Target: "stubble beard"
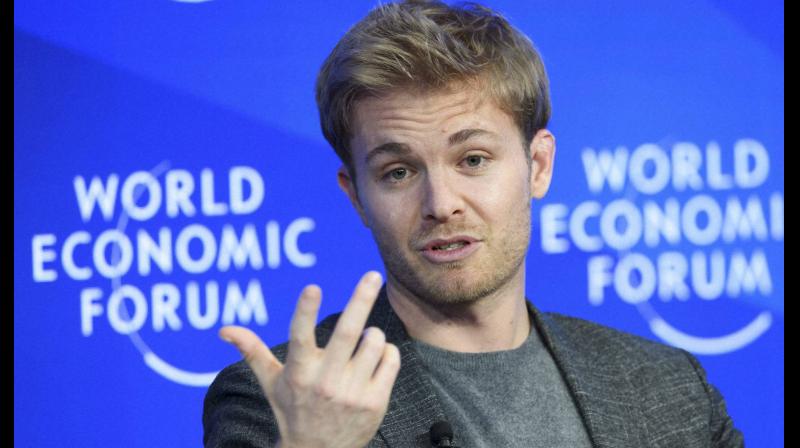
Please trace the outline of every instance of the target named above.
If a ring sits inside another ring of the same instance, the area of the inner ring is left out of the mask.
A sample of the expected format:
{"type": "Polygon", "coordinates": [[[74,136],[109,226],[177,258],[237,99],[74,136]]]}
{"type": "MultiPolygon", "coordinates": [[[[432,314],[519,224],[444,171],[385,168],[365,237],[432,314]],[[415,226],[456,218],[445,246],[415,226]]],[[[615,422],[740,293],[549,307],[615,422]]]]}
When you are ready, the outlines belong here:
{"type": "Polygon", "coordinates": [[[394,280],[398,285],[423,303],[436,307],[466,306],[491,296],[509,283],[522,267],[529,246],[531,231],[530,201],[526,211],[518,214],[518,218],[496,234],[497,238],[489,238],[481,242],[482,247],[468,259],[461,261],[432,265],[419,254],[408,255],[403,251],[398,251],[399,243],[381,235],[374,234],[375,239],[389,278],[394,280]]]}

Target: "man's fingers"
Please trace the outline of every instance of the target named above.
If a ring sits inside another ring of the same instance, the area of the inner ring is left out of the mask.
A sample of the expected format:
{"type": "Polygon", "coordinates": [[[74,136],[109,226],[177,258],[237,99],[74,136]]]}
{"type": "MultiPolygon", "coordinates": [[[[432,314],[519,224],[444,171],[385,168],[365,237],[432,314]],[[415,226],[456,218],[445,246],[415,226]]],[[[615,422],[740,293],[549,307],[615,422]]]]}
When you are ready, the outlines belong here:
{"type": "Polygon", "coordinates": [[[258,336],[253,332],[247,328],[236,326],[225,326],[220,330],[219,335],[222,339],[234,345],[239,351],[255,374],[264,391],[268,398],[271,394],[275,381],[282,371],[284,366],[280,362],[258,336]]]}
{"type": "Polygon", "coordinates": [[[300,364],[306,359],[318,348],[316,344],[315,329],[316,322],[321,301],[321,289],[315,285],[310,285],[305,287],[301,293],[290,324],[287,365],[300,364]]]}
{"type": "Polygon", "coordinates": [[[382,400],[388,402],[391,392],[399,371],[401,363],[401,358],[399,348],[391,343],[387,343],[384,348],[383,355],[379,364],[372,377],[372,382],[375,392],[381,394],[377,398],[382,400]]]}
{"type": "Polygon", "coordinates": [[[350,359],[357,343],[362,333],[371,309],[374,304],[382,284],[382,278],[379,272],[370,271],[361,278],[351,298],[337,322],[334,332],[325,350],[326,364],[332,372],[340,371],[350,359]]]}
{"type": "Polygon", "coordinates": [[[351,377],[350,382],[352,388],[363,389],[371,379],[377,367],[383,356],[386,344],[386,339],[384,334],[379,328],[371,327],[365,331],[355,355],[353,356],[350,367],[351,371],[351,377]]]}

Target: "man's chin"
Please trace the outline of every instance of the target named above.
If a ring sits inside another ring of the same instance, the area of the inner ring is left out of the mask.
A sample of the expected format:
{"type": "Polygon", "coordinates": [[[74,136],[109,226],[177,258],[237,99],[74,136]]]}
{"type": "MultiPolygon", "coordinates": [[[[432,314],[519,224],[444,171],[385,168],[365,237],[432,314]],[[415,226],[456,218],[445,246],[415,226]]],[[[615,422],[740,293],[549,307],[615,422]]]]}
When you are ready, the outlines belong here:
{"type": "Polygon", "coordinates": [[[481,260],[473,258],[444,263],[432,263],[426,259],[411,260],[399,264],[397,259],[389,259],[383,258],[389,280],[423,303],[433,306],[453,306],[470,305],[495,292],[499,288],[498,279],[493,277],[488,269],[482,268],[481,260]]]}
{"type": "Polygon", "coordinates": [[[469,305],[478,302],[483,298],[491,294],[495,289],[483,282],[474,283],[474,274],[471,278],[464,278],[460,276],[445,275],[435,279],[422,282],[412,289],[418,289],[414,293],[419,299],[431,305],[440,306],[452,306],[469,305]]]}

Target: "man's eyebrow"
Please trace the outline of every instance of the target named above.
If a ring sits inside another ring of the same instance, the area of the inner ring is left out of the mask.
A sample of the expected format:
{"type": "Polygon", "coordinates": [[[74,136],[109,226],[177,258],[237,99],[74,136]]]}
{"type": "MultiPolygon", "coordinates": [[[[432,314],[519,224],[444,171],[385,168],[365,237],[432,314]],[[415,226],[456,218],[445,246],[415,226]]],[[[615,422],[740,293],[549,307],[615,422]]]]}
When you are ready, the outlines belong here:
{"type": "Polygon", "coordinates": [[[462,143],[471,138],[475,136],[492,135],[492,133],[488,131],[481,129],[477,129],[471,128],[459,131],[451,135],[448,140],[450,145],[453,146],[462,143]]]}
{"type": "MultiPolygon", "coordinates": [[[[412,152],[409,146],[403,143],[389,142],[380,145],[370,150],[366,157],[366,165],[374,158],[380,155],[384,154],[404,156],[411,154],[412,152]]],[[[493,135],[493,133],[482,129],[471,128],[469,129],[464,129],[453,134],[448,139],[449,145],[452,146],[462,143],[471,138],[476,136],[493,135]]]]}
{"type": "Polygon", "coordinates": [[[404,155],[408,155],[412,152],[409,146],[403,143],[389,142],[380,145],[370,150],[366,157],[366,163],[369,164],[370,160],[382,154],[404,155]]]}

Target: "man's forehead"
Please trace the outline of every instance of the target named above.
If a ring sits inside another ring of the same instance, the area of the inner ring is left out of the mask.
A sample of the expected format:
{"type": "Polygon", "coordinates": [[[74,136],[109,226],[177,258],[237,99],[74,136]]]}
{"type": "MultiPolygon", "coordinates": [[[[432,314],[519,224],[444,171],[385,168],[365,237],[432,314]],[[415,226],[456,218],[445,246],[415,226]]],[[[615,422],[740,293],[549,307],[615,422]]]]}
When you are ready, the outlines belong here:
{"type": "Polygon", "coordinates": [[[413,91],[395,91],[378,96],[371,96],[355,103],[353,117],[352,148],[359,147],[364,148],[390,142],[407,131],[422,130],[439,132],[452,145],[473,137],[490,134],[492,120],[486,115],[502,112],[485,93],[473,88],[463,88],[458,90],[440,90],[427,92],[413,91]]]}
{"type": "Polygon", "coordinates": [[[409,86],[401,87],[365,96],[354,103],[355,117],[377,111],[387,111],[396,110],[400,112],[409,110],[430,112],[448,106],[459,106],[477,109],[491,99],[486,90],[473,83],[465,83],[461,82],[440,88],[424,88],[409,86]]]}

